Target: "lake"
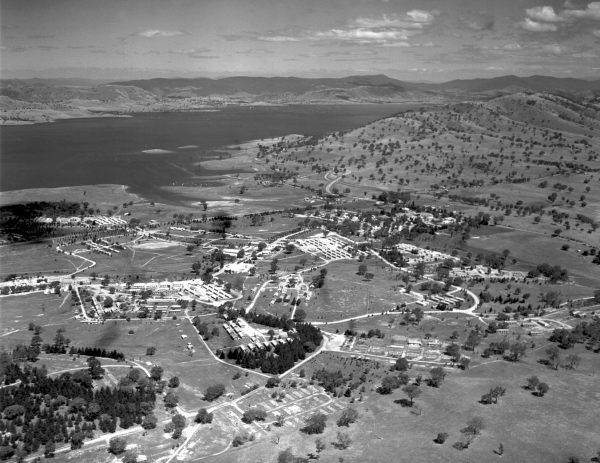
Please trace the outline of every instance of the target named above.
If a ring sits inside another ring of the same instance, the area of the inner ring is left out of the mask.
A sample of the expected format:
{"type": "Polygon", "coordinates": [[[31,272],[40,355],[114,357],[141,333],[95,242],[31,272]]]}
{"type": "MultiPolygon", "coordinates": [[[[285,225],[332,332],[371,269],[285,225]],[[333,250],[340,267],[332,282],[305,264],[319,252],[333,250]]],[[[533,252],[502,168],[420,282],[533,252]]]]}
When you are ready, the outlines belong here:
{"type": "Polygon", "coordinates": [[[151,200],[171,200],[175,198],[161,187],[176,184],[202,184],[198,177],[225,173],[199,169],[191,164],[212,150],[235,143],[258,139],[284,136],[292,133],[317,135],[354,128],[418,105],[393,104],[387,105],[285,106],[229,107],[214,112],[162,113],[138,113],[128,118],[96,118],[63,120],[52,123],[0,127],[0,191],[99,184],[126,184],[130,191],[151,200]],[[145,150],[166,150],[174,153],[144,153],[145,150]],[[190,144],[198,148],[179,149],[190,144]]]}

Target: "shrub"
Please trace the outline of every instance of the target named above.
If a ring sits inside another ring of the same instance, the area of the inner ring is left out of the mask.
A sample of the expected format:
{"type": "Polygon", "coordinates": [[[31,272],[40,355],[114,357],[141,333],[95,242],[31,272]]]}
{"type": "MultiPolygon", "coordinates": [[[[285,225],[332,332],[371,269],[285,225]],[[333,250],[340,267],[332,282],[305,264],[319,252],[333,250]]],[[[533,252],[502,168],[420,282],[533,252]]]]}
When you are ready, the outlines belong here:
{"type": "Polygon", "coordinates": [[[444,433],[438,433],[437,437],[433,441],[439,444],[444,444],[448,437],[449,436],[448,433],[442,432],[444,433]]]}

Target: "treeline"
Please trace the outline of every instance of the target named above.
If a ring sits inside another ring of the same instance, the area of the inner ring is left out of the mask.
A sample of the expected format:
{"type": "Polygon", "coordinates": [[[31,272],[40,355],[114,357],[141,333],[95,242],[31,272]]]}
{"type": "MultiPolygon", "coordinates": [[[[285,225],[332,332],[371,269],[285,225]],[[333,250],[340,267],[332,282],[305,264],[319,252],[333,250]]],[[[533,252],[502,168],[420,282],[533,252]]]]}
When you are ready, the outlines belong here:
{"type": "Polygon", "coordinates": [[[95,357],[110,358],[119,361],[125,361],[125,356],[123,353],[116,350],[108,351],[106,349],[102,349],[94,347],[79,347],[79,348],[72,346],[69,351],[69,355],[81,355],[95,357]]]}
{"type": "Polygon", "coordinates": [[[145,416],[151,415],[155,405],[156,395],[151,381],[137,382],[136,387],[118,388],[105,387],[95,390],[88,372],[65,373],[56,378],[47,378],[45,368],[34,368],[27,364],[23,369],[16,364],[10,364],[5,367],[5,381],[9,382],[21,381],[18,386],[4,388],[0,390],[0,408],[3,412],[0,421],[0,450],[3,460],[15,455],[19,458],[23,458],[45,446],[45,453],[53,455],[56,443],[70,442],[72,450],[81,448],[85,439],[94,438],[94,431],[98,429],[105,432],[115,432],[117,424],[124,429],[141,423],[145,416]]]}

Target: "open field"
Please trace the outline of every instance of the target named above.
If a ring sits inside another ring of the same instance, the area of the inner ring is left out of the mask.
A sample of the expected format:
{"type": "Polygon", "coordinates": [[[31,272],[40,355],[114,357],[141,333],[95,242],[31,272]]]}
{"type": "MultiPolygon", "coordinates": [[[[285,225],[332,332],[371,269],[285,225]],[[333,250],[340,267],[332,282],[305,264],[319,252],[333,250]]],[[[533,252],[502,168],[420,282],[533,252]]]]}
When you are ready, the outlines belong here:
{"type": "Polygon", "coordinates": [[[85,261],[76,257],[57,253],[55,249],[51,247],[46,243],[29,243],[0,247],[0,276],[2,280],[7,276],[11,274],[45,275],[57,273],[60,274],[70,274],[79,268],[85,261]]]}
{"type": "Polygon", "coordinates": [[[510,232],[497,234],[490,238],[482,237],[476,240],[470,239],[466,249],[475,254],[482,251],[492,251],[500,254],[504,249],[510,250],[511,254],[521,262],[525,262],[533,266],[545,262],[551,265],[559,265],[570,270],[575,281],[586,286],[597,286],[600,281],[600,273],[597,265],[591,263],[592,257],[583,257],[575,251],[581,248],[576,244],[570,243],[563,239],[520,231],[510,231],[510,232]],[[564,244],[568,244],[572,247],[567,251],[560,250],[564,244]]]}
{"type": "Polygon", "coordinates": [[[103,210],[110,205],[119,205],[125,202],[140,200],[137,196],[126,191],[126,187],[122,185],[113,185],[109,184],[105,185],[94,185],[76,186],[56,188],[43,188],[1,192],[0,195],[0,206],[33,201],[58,201],[65,200],[70,201],[89,202],[91,206],[97,207],[103,210]]]}
{"type": "Polygon", "coordinates": [[[55,330],[67,323],[74,322],[75,311],[71,306],[71,293],[64,293],[60,296],[53,294],[46,295],[42,292],[33,293],[11,296],[4,296],[0,298],[0,324],[1,332],[0,345],[7,347],[19,342],[24,342],[28,344],[34,332],[27,330],[30,322],[43,327],[53,338],[55,330]],[[5,335],[6,333],[18,330],[13,335],[5,335]]]}
{"type": "MultiPolygon", "coordinates": [[[[587,458],[597,451],[595,434],[598,424],[596,412],[588,405],[600,397],[600,389],[591,375],[584,369],[574,372],[549,370],[528,358],[522,363],[491,362],[467,371],[448,375],[439,389],[421,385],[422,395],[416,399],[413,408],[405,408],[396,402],[407,397],[400,389],[387,396],[368,391],[368,399],[354,404],[360,415],[358,423],[342,430],[350,433],[353,442],[347,451],[339,451],[330,446],[321,456],[334,461],[341,455],[346,462],[370,462],[389,461],[392,455],[400,455],[413,461],[446,462],[458,461],[473,462],[491,461],[499,457],[493,453],[502,442],[505,448],[504,457],[511,461],[560,462],[574,454],[587,458]],[[462,438],[460,431],[473,416],[481,416],[486,427],[467,450],[457,451],[451,445],[462,438]],[[543,398],[536,397],[522,387],[526,383],[525,379],[534,373],[550,385],[550,392],[543,398]],[[477,402],[483,394],[496,385],[507,387],[506,396],[499,399],[499,405],[483,405],[477,402]],[[448,432],[449,438],[442,446],[432,441],[439,432],[448,432]]],[[[314,452],[314,437],[294,432],[277,445],[271,442],[258,442],[242,452],[233,452],[214,459],[219,462],[249,462],[267,454],[272,461],[282,449],[291,446],[297,456],[314,452]]],[[[334,441],[337,428],[330,419],[324,438],[326,442],[334,441]]],[[[330,365],[333,369],[344,366],[344,372],[355,372],[347,363],[339,362],[330,365]]]]}
{"type": "MultiPolygon", "coordinates": [[[[329,321],[348,318],[369,313],[379,313],[393,309],[402,304],[412,302],[416,299],[404,291],[400,282],[396,280],[397,274],[389,271],[391,267],[375,258],[364,261],[368,268],[367,272],[373,273],[374,277],[369,281],[357,274],[359,263],[355,261],[338,261],[332,262],[323,267],[328,271],[325,284],[322,288],[315,290],[315,297],[310,300],[306,306],[301,306],[307,311],[307,321],[329,321]]],[[[313,275],[317,275],[319,271],[305,274],[305,279],[310,280],[313,275]]]]}

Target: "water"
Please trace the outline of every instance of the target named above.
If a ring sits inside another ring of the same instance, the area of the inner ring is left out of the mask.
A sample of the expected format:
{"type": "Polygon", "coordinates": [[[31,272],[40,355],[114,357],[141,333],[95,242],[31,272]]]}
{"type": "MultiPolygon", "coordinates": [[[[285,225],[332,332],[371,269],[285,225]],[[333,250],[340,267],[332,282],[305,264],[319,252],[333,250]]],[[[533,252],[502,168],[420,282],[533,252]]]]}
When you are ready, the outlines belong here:
{"type": "Polygon", "coordinates": [[[130,191],[150,200],[175,200],[175,196],[160,187],[176,184],[202,185],[202,177],[222,174],[226,172],[208,171],[193,165],[214,149],[238,142],[287,135],[292,133],[318,135],[357,127],[416,105],[399,105],[295,106],[273,107],[232,107],[213,112],[175,113],[140,113],[128,118],[100,118],[64,120],[53,123],[0,127],[0,191],[98,184],[126,184],[130,191]],[[166,150],[174,153],[146,154],[143,150],[166,150]],[[194,144],[198,148],[178,149],[194,144]]]}

